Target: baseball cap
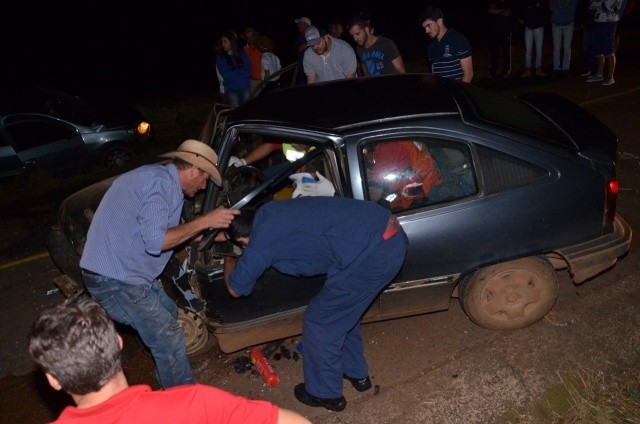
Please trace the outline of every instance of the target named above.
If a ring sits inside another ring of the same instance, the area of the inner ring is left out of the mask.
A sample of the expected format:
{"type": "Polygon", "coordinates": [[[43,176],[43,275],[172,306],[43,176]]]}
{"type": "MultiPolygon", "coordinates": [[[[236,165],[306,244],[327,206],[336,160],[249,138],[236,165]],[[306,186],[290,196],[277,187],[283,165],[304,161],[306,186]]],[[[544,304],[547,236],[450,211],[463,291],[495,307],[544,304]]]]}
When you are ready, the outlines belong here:
{"type": "Polygon", "coordinates": [[[311,25],[311,22],[309,18],[305,17],[302,17],[294,20],[296,24],[302,22],[306,23],[307,25],[311,25]]]}
{"type": "Polygon", "coordinates": [[[310,26],[305,32],[305,34],[306,46],[309,47],[317,45],[320,41],[321,39],[321,35],[318,29],[314,26],[310,26]]]}

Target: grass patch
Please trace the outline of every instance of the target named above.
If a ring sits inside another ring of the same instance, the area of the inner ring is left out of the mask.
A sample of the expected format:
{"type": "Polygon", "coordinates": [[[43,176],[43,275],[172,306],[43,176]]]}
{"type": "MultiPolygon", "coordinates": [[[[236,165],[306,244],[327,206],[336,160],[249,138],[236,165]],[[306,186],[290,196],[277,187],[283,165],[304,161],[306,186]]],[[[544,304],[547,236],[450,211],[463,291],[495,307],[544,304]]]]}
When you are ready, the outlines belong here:
{"type": "Polygon", "coordinates": [[[604,370],[579,370],[569,375],[559,375],[560,383],[547,390],[539,400],[523,407],[516,408],[505,415],[505,421],[514,424],[530,424],[541,423],[574,424],[592,423],[596,424],[640,423],[640,364],[635,364],[624,369],[604,370]]]}

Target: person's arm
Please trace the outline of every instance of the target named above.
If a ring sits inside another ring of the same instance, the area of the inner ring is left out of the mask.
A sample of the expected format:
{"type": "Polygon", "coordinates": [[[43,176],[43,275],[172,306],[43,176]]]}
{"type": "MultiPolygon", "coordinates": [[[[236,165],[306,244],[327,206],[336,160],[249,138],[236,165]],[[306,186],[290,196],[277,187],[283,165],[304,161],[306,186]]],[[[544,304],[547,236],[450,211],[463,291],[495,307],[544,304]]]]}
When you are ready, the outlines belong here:
{"type": "Polygon", "coordinates": [[[312,424],[309,420],[303,416],[293,411],[286,409],[282,408],[278,408],[278,417],[277,424],[312,424]]]}
{"type": "Polygon", "coordinates": [[[211,211],[206,214],[185,223],[168,229],[163,240],[162,247],[162,251],[166,251],[191,239],[206,229],[215,228],[220,229],[227,228],[233,219],[241,211],[222,208],[218,208],[211,211]]]}
{"type": "Polygon", "coordinates": [[[406,73],[405,65],[401,56],[399,56],[393,60],[392,61],[393,66],[394,66],[398,73],[406,73]]]}
{"type": "Polygon", "coordinates": [[[262,143],[251,151],[243,158],[246,164],[251,164],[260,161],[266,157],[276,149],[275,144],[271,143],[262,143]]]}
{"type": "Polygon", "coordinates": [[[473,72],[472,55],[467,57],[460,60],[460,64],[463,72],[462,81],[465,82],[471,82],[473,77],[473,72]]]}
{"type": "Polygon", "coordinates": [[[307,74],[307,84],[312,84],[316,82],[317,82],[317,75],[315,74],[307,74]]]}
{"type": "Polygon", "coordinates": [[[353,73],[347,74],[345,75],[345,79],[352,79],[356,77],[356,73],[354,71],[353,73]]]}
{"type": "Polygon", "coordinates": [[[237,258],[229,256],[224,258],[224,276],[225,284],[230,295],[235,298],[240,297],[230,286],[230,274],[235,268],[237,262],[237,258]]]}

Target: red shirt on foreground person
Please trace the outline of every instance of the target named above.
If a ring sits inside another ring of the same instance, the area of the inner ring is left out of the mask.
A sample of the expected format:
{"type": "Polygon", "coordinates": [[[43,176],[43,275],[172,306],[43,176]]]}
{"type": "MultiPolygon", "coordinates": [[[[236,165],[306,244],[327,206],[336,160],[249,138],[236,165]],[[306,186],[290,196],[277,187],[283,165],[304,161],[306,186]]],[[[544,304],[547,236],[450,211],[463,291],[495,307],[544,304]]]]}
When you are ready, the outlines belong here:
{"type": "Polygon", "coordinates": [[[29,335],[29,352],[31,357],[44,372],[51,387],[56,390],[63,390],[71,396],[77,406],[68,406],[54,423],[59,424],[99,424],[103,423],[168,424],[188,423],[223,424],[240,423],[263,424],[310,424],[308,420],[295,412],[277,407],[269,402],[243,398],[213,387],[197,384],[181,385],[162,391],[153,391],[146,385],[129,386],[121,366],[122,339],[104,310],[98,303],[86,296],[81,296],[45,310],[36,318],[29,335]]]}

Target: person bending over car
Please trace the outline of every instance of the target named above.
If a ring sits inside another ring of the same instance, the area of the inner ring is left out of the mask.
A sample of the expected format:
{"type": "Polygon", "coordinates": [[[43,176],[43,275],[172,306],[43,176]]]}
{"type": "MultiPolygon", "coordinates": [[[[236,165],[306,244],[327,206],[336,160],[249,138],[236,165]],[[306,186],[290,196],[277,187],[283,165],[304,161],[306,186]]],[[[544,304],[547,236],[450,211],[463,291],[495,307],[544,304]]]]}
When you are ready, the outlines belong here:
{"type": "Polygon", "coordinates": [[[173,248],[184,243],[210,228],[226,228],[238,211],[219,208],[181,225],[180,218],[185,195],[191,197],[206,186],[208,179],[221,186],[221,176],[216,166],[217,154],[207,145],[197,140],[185,140],[176,151],[161,156],[174,159],[171,163],[146,165],[119,176],[103,197],[92,219],[80,263],[84,282],[88,291],[105,309],[112,319],[134,328],[153,355],[157,368],[157,375],[163,388],[194,382],[190,365],[187,359],[184,334],[177,320],[177,306],[166,294],[158,278],[171,258],[173,248]]]}
{"type": "Polygon", "coordinates": [[[29,352],[31,357],[44,372],[49,383],[56,390],[63,390],[69,394],[77,406],[67,406],[54,423],[98,424],[103,423],[154,423],[225,423],[308,424],[308,420],[296,413],[276,406],[268,402],[243,398],[213,387],[204,385],[188,385],[155,392],[147,385],[129,386],[121,366],[122,339],[115,329],[113,323],[99,304],[86,296],[81,296],[45,310],[36,318],[29,336],[29,352]]]}
{"type": "Polygon", "coordinates": [[[356,390],[365,391],[371,387],[360,329],[359,320],[378,294],[397,274],[404,260],[408,239],[395,217],[386,209],[372,202],[336,197],[301,197],[294,199],[270,202],[257,210],[244,209],[225,232],[236,243],[246,248],[239,258],[226,258],[224,273],[228,291],[233,297],[248,296],[252,291],[258,279],[269,266],[289,275],[312,276],[326,274],[327,279],[321,291],[311,299],[304,314],[302,337],[304,345],[304,382],[295,386],[294,396],[306,405],[340,411],[347,407],[343,393],[343,378],[349,380],[356,390]]]}

